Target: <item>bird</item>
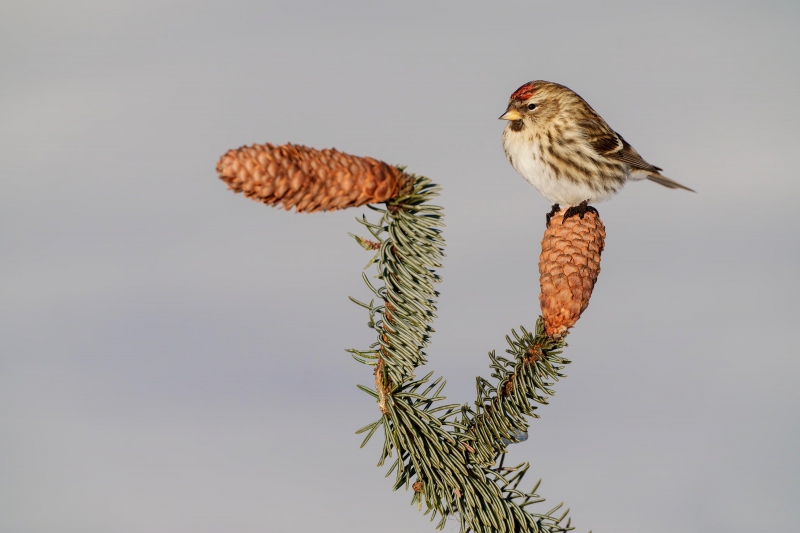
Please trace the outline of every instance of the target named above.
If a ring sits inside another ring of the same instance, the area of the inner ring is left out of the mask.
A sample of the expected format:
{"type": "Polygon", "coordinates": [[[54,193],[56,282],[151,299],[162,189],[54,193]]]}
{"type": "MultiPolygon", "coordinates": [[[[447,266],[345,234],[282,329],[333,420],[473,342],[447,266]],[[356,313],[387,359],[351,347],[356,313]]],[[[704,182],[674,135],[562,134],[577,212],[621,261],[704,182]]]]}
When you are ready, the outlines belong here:
{"type": "Polygon", "coordinates": [[[647,179],[671,189],[693,190],[661,174],[661,168],[651,165],[582,98],[568,87],[552,82],[536,80],[524,84],[512,93],[506,110],[498,119],[508,121],[502,135],[503,149],[508,160],[514,169],[554,205],[546,218],[549,227],[551,217],[563,207],[568,207],[563,220],[578,214],[582,219],[586,212],[598,212],[588,204],[606,201],[619,192],[627,181],[647,179]]]}

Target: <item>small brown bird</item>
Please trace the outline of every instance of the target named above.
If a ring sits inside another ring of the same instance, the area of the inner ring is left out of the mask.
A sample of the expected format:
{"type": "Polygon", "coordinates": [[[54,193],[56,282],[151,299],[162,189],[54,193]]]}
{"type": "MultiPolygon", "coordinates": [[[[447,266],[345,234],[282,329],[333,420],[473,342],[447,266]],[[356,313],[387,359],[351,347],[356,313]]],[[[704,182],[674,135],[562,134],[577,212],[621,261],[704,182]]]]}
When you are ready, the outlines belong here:
{"type": "Polygon", "coordinates": [[[648,163],[577,94],[567,87],[551,82],[538,80],[526,83],[511,95],[507,109],[500,119],[509,121],[502,135],[505,154],[512,166],[546,198],[555,204],[548,218],[558,211],[560,206],[570,206],[566,216],[583,213],[587,210],[594,210],[587,204],[608,200],[622,188],[628,179],[637,180],[648,179],[669,188],[677,188],[694,191],[660,174],[661,169],[648,163]]]}

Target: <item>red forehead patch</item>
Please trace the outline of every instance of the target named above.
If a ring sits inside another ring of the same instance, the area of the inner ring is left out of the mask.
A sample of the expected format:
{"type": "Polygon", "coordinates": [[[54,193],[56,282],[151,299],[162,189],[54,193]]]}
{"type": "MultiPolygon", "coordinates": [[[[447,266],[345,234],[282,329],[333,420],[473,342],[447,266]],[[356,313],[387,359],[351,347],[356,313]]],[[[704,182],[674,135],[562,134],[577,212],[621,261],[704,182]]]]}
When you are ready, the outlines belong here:
{"type": "Polygon", "coordinates": [[[511,99],[519,101],[523,101],[529,99],[535,92],[533,82],[528,82],[520,87],[511,95],[511,99]]]}

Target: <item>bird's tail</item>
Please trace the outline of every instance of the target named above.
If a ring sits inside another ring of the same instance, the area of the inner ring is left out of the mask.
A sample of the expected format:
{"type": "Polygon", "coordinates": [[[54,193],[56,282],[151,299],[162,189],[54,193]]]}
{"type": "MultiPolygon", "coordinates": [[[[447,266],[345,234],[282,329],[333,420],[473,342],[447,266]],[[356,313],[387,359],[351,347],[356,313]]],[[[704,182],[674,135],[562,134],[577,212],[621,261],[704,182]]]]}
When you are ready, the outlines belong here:
{"type": "Polygon", "coordinates": [[[668,188],[675,189],[682,189],[693,192],[697,192],[696,191],[660,174],[656,173],[648,173],[646,177],[652,181],[668,188]]]}

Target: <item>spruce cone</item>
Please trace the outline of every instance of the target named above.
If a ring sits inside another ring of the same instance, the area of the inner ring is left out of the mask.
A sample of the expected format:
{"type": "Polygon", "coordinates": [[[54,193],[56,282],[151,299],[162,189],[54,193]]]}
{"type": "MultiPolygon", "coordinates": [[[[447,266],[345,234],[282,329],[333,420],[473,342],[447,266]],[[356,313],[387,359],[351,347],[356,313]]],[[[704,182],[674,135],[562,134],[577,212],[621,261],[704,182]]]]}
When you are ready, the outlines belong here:
{"type": "Polygon", "coordinates": [[[372,158],[352,156],[333,149],[318,150],[303,146],[290,144],[279,146],[267,144],[242,147],[236,150],[230,150],[220,158],[216,168],[220,177],[235,192],[243,192],[246,196],[270,205],[282,204],[286,211],[294,207],[299,212],[329,211],[385,201],[410,191],[413,179],[396,168],[372,158]]]}
{"type": "Polygon", "coordinates": [[[604,247],[605,229],[598,215],[587,211],[582,219],[578,216],[573,216],[563,221],[564,208],[552,217],[550,224],[544,234],[539,264],[541,292],[539,299],[546,332],[550,336],[558,336],[563,334],[576,323],[581,314],[588,306],[592,291],[600,271],[600,256],[604,247]]]}

